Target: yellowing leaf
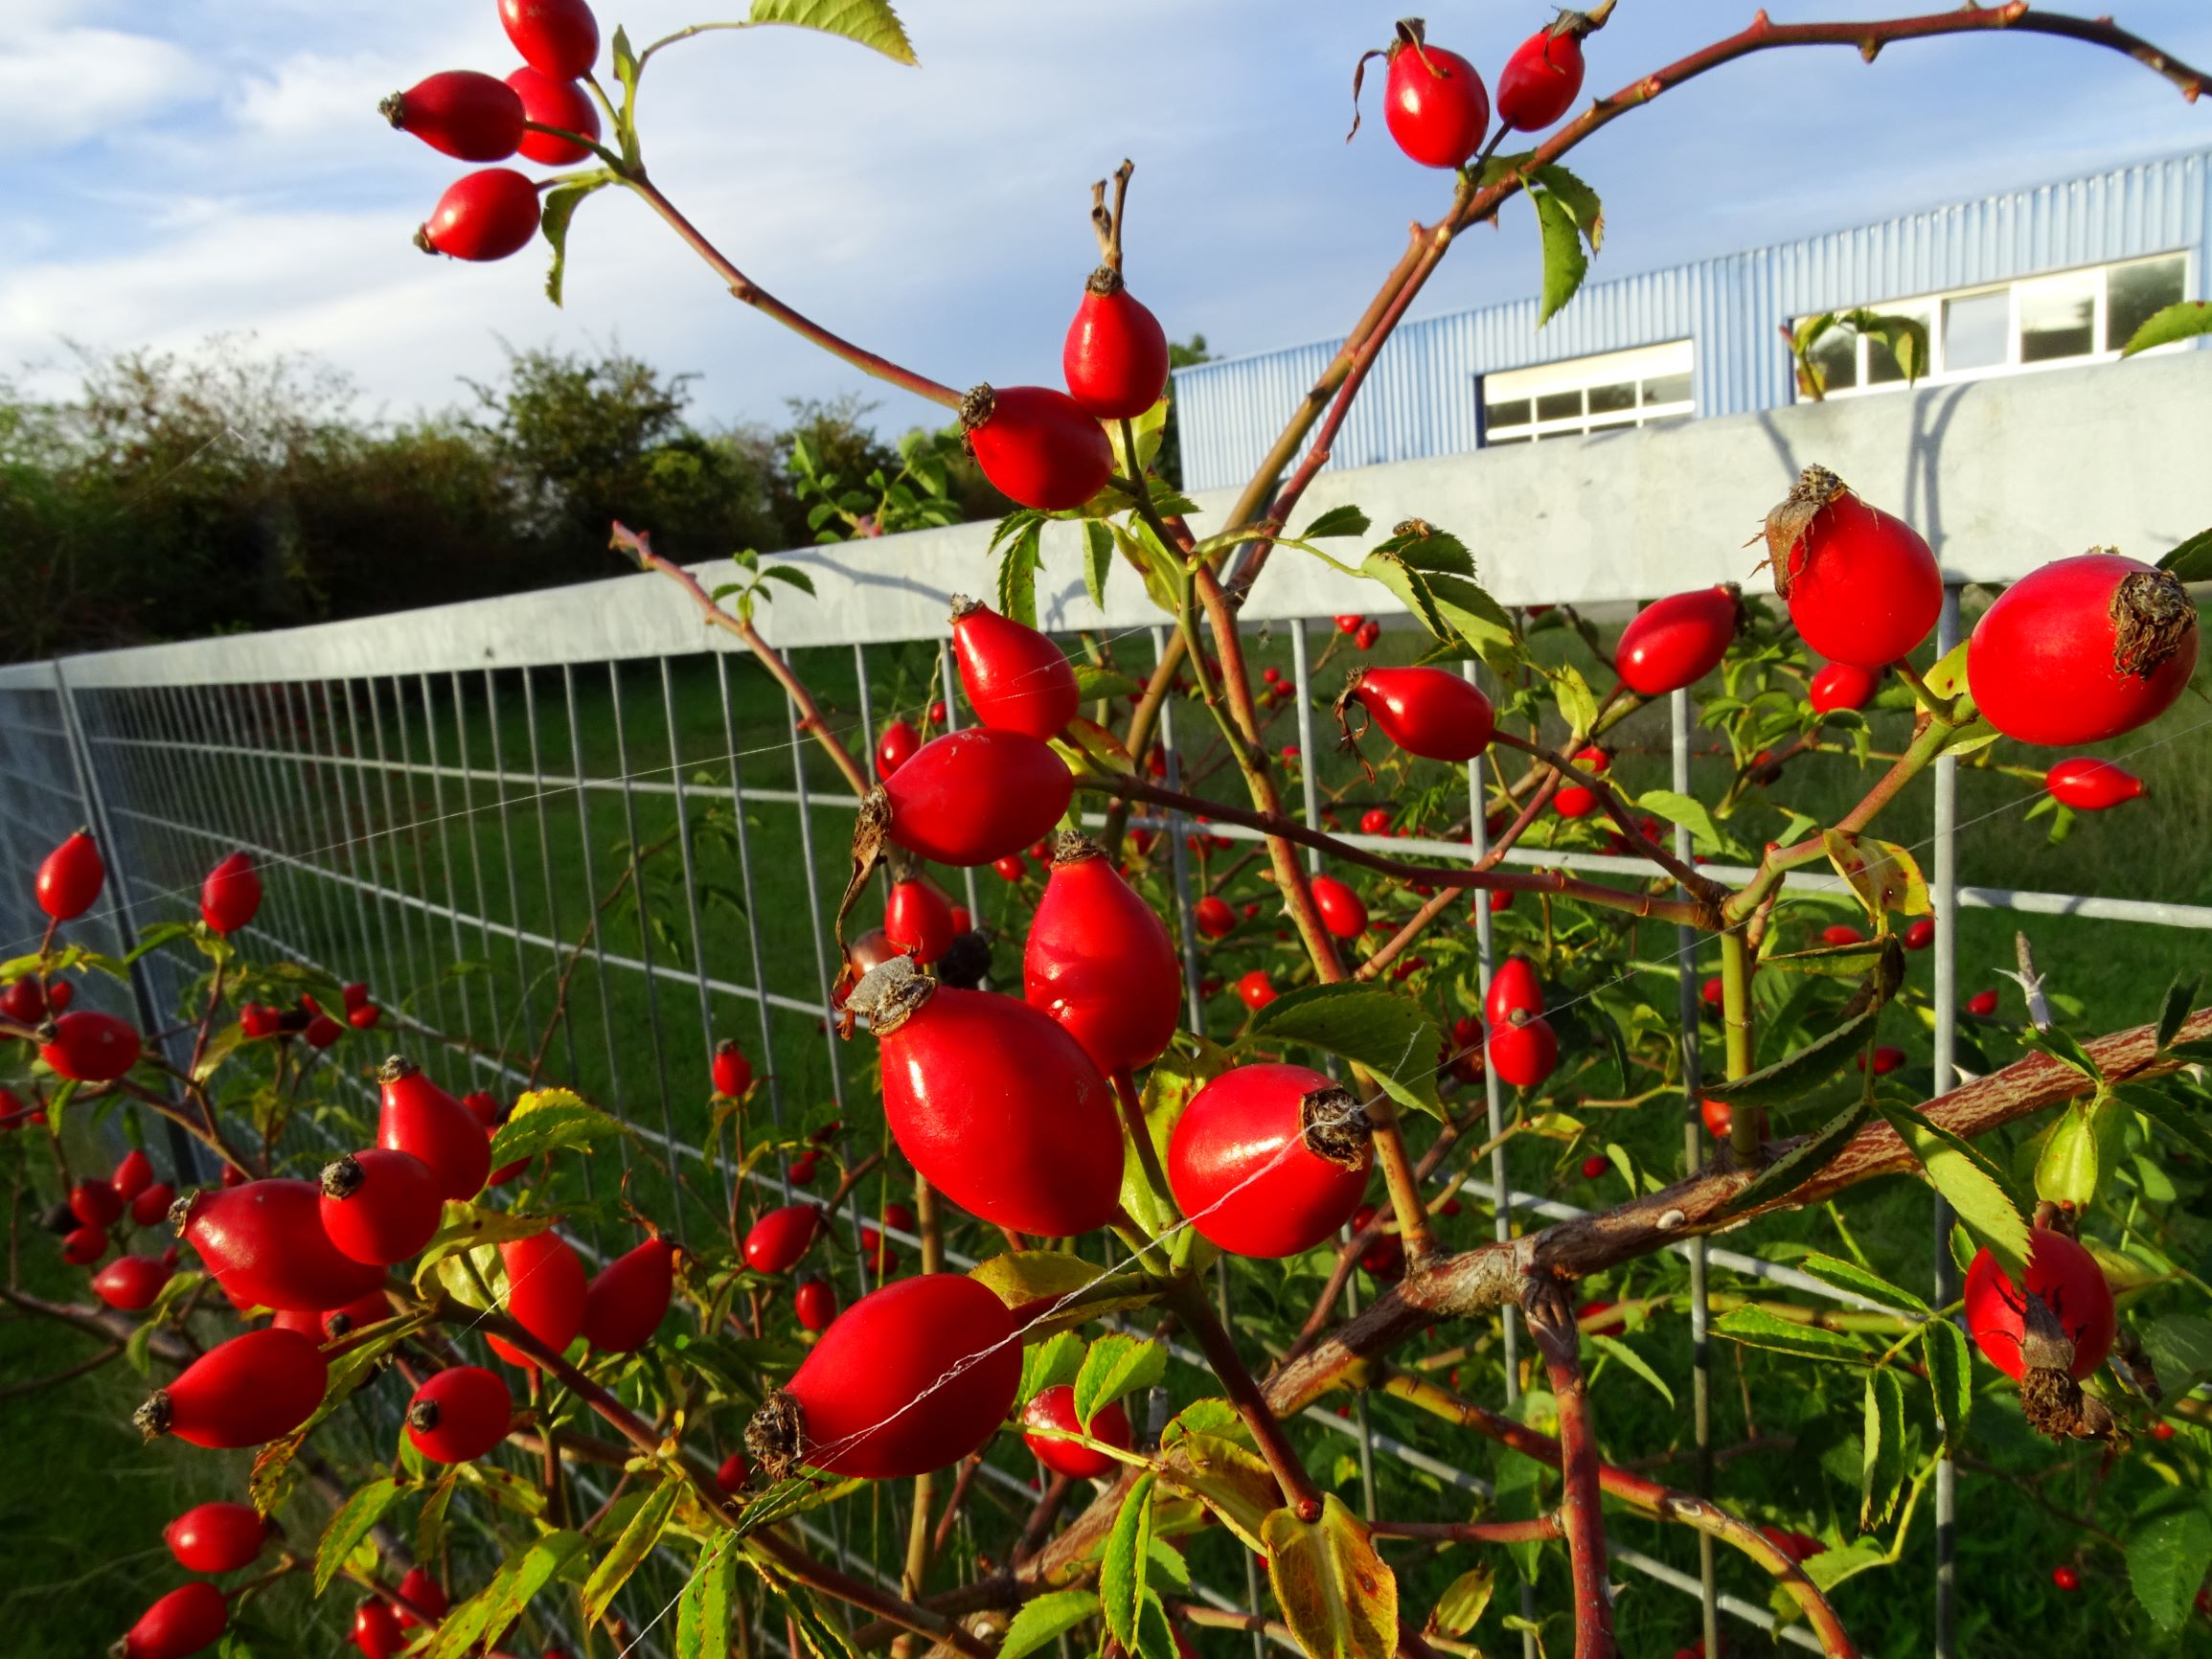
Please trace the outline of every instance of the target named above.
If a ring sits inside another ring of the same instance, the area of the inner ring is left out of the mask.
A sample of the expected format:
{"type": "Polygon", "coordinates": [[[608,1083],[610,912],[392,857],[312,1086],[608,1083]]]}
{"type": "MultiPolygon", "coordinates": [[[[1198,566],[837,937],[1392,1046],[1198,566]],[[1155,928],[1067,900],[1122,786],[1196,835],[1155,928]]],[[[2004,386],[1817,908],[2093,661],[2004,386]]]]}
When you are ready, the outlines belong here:
{"type": "Polygon", "coordinates": [[[1866,837],[1853,837],[1835,830],[1825,830],[1822,839],[1832,863],[1877,919],[1892,911],[1915,917],[1929,914],[1931,909],[1925,879],[1913,856],[1902,846],[1866,837]]]}
{"type": "Polygon", "coordinates": [[[1334,1493],[1324,1494],[1322,1515],[1314,1522],[1302,1521],[1292,1508],[1278,1509],[1266,1518],[1261,1535],[1267,1554],[1270,1587],[1287,1624],[1311,1659],[1390,1659],[1398,1648],[1398,1593],[1393,1572],[1376,1551],[1364,1526],[1334,1493]]]}

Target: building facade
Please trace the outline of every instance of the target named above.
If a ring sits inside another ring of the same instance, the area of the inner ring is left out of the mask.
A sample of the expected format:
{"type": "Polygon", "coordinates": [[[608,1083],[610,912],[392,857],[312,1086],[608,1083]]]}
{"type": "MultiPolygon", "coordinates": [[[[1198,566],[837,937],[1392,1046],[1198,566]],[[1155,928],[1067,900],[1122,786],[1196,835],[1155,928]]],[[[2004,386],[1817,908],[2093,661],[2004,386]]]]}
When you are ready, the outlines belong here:
{"type": "MultiPolygon", "coordinates": [[[[2177,300],[2203,297],[2212,243],[2212,148],[1914,213],[1881,222],[1610,281],[1592,281],[1540,331],[1535,298],[1406,322],[1385,346],[1331,455],[1332,466],[1360,466],[1786,405],[1800,398],[1787,332],[1808,317],[1860,308],[1920,322],[1928,347],[1923,387],[2110,361],[2143,319],[2177,300]]],[[[1200,490],[1242,484],[1341,343],[1333,339],[1195,366],[1174,375],[1186,489],[1200,490]]],[[[1831,398],[1875,397],[1905,389],[1905,375],[1881,338],[1839,328],[1825,334],[1815,354],[1831,398]]]]}

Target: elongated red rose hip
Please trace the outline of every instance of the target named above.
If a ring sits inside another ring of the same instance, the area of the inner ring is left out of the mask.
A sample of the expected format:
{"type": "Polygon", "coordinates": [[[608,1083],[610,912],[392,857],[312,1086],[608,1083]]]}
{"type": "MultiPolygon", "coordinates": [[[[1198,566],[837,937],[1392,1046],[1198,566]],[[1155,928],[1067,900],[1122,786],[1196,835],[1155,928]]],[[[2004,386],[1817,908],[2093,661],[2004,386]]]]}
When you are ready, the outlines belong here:
{"type": "Polygon", "coordinates": [[[1582,40],[1597,24],[1589,14],[1563,11],[1554,21],[1522,42],[1511,55],[1498,77],[1494,105],[1502,126],[1531,132],[1546,128],[1561,119],[1581,94],[1585,69],[1582,40]]]}
{"type": "Polygon", "coordinates": [[[1516,954],[1509,957],[1495,969],[1485,996],[1484,1012],[1488,1023],[1494,1028],[1508,1025],[1516,1011],[1539,1015],[1544,1011],[1544,999],[1540,981],[1528,958],[1516,954]]]}
{"type": "Polygon", "coordinates": [[[202,920],[212,932],[228,936],[247,926],[259,911],[262,895],[262,883],[250,854],[238,851],[225,857],[208,875],[201,887],[200,905],[202,920]]]}
{"type": "Polygon", "coordinates": [[[627,1353],[643,1347],[655,1334],[671,1305],[673,1278],[673,1248],[665,1241],[651,1237],[607,1264],[587,1283],[582,1334],[598,1353],[627,1353]]]}
{"type": "Polygon", "coordinates": [[[1471,759],[1487,748],[1494,733],[1494,712],[1487,696],[1458,674],[1435,667],[1366,668],[1356,671],[1335,704],[1340,724],[1348,703],[1358,702],[1392,742],[1409,753],[1439,761],[1460,761],[1471,759]]]}
{"type": "Polygon", "coordinates": [[[1109,1086],[1077,1040],[1045,1013],[1012,996],[940,987],[901,958],[871,970],[853,990],[848,1005],[867,1016],[879,1042],[885,1117],[892,1135],[915,1169],[958,1205],[987,1221],[1041,1237],[1067,1237],[1103,1227],[1118,1209],[1123,1158],[1120,1119],[1109,1086]]]}
{"type": "Polygon", "coordinates": [[[445,192],[427,220],[420,227],[413,240],[422,251],[471,261],[492,261],[512,256],[531,241],[539,225],[539,200],[536,185],[524,174],[510,169],[489,169],[464,175],[445,192]]]}
{"type": "Polygon", "coordinates": [[[166,1594],[150,1604],[112,1650],[123,1659],[185,1659],[220,1640],[227,1625],[228,1603],[222,1590],[211,1583],[194,1580],[166,1594]]]}
{"type": "MultiPolygon", "coordinates": [[[[602,131],[597,106],[588,92],[576,80],[556,79],[528,64],[509,75],[505,83],[516,96],[526,120],[537,125],[557,127],[597,141],[602,131]]],[[[582,162],[594,153],[587,148],[549,133],[523,131],[517,144],[522,156],[543,165],[561,167],[582,162]]]]}
{"type": "Polygon", "coordinates": [[[1719,665],[1739,626],[1741,612],[1739,590],[1731,583],[1664,598],[1641,609],[1622,632],[1616,653],[1616,670],[1623,683],[1645,696],[1659,696],[1694,684],[1719,665]]]}
{"type": "Polygon", "coordinates": [[[921,740],[912,725],[902,718],[897,718],[885,726],[878,745],[875,758],[878,780],[887,780],[917,752],[921,745],[921,740]]]}
{"type": "Polygon", "coordinates": [[[2063,805],[2082,810],[2104,810],[2142,797],[2146,789],[2142,780],[2109,761],[2087,757],[2076,757],[2055,762],[2045,774],[2046,790],[2063,805]]]}
{"type": "Polygon", "coordinates": [[[2197,610],[2184,585],[2174,576],[2109,552],[2093,552],[2046,564],[2008,587],[1977,623],[1969,646],[1968,677],[1977,711],[2007,736],[2033,745],[2071,745],[2103,740],[2141,727],[2172,706],[2189,683],[2199,653],[2197,610]]]}
{"type": "MultiPolygon", "coordinates": [[[[1420,19],[1404,19],[1397,25],[1397,37],[1386,51],[1385,125],[1403,154],[1422,165],[1441,169],[1460,168],[1471,159],[1480,148],[1492,115],[1489,95],[1479,73],[1460,55],[1426,43],[1420,19]]],[[[1355,134],[1358,125],[1357,100],[1368,55],[1362,56],[1354,77],[1355,134]]]]}
{"type": "Polygon", "coordinates": [[[377,1072],[381,1086],[377,1147],[410,1154],[431,1168],[444,1197],[464,1202],[480,1193],[490,1170],[490,1143],[485,1126],[470,1109],[429,1079],[413,1062],[395,1055],[377,1072]]]}
{"type": "Polygon", "coordinates": [[[139,1034],[129,1024],[113,1016],[88,1010],[61,1014],[53,1024],[51,1039],[40,1041],[40,1058],[59,1076],[80,1081],[106,1082],[125,1076],[138,1061],[142,1053],[139,1034]]]}
{"type": "Polygon", "coordinates": [[[1099,422],[1067,394],[1045,387],[1026,386],[995,388],[984,383],[968,392],[961,406],[961,421],[970,450],[990,482],[1016,504],[1044,511],[1066,511],[1083,505],[1106,487],[1112,470],[1112,449],[1099,422]]]}
{"type": "Polygon", "coordinates": [[[261,1551],[267,1537],[267,1522],[251,1505],[213,1500],[196,1506],[177,1516],[164,1528],[163,1536],[174,1558],[189,1571],[205,1574],[219,1574],[239,1570],[251,1562],[261,1551]]]}
{"type": "Polygon", "coordinates": [[[528,64],[544,74],[564,81],[579,80],[592,70],[598,56],[600,34],[596,18],[586,0],[499,0],[499,16],[513,45],[528,64]]]}
{"type": "MultiPolygon", "coordinates": [[[[582,1329],[588,1286],[582,1261],[573,1248],[556,1233],[550,1230],[499,1246],[507,1282],[503,1311],[558,1355],[566,1350],[582,1329]]],[[[497,1335],[486,1337],[492,1351],[510,1363],[530,1371],[537,1368],[536,1359],[497,1335]]]]}
{"type": "Polygon", "coordinates": [[[944,1466],[976,1451],[990,1439],[1011,1408],[1021,1378],[1021,1345],[1012,1313],[996,1294],[973,1279],[942,1272],[896,1282],[861,1299],[830,1326],[785,1388],[773,1395],[746,1428],[746,1450],[771,1483],[802,1464],[842,1476],[881,1479],[907,1477],[944,1466]]]}
{"type": "Polygon", "coordinates": [[[199,1191],[180,1201],[175,1215],[181,1236],[198,1254],[227,1294],[239,1303],[316,1314],[376,1292],[385,1280],[382,1267],[349,1259],[331,1242],[321,1221],[322,1193],[314,1184],[302,1180],[270,1177],[232,1188],[199,1191]]]}
{"type": "Polygon", "coordinates": [[[742,1251],[747,1265],[757,1272],[772,1274],[786,1273],[804,1254],[822,1225],[821,1210],[810,1204],[793,1204],[767,1212],[756,1221],[743,1239],[742,1251]]]}
{"type": "Polygon", "coordinates": [[[247,1331],[208,1351],[141,1405],[133,1420],[148,1438],[170,1433],[193,1444],[217,1449],[257,1446],[299,1428],[321,1403],[327,1380],[327,1363],[315,1341],[296,1331],[274,1328],[247,1331]]]}
{"type": "Polygon", "coordinates": [[[1766,534],[1777,594],[1784,599],[1799,633],[1813,649],[1837,662],[1874,670],[1907,656],[1932,629],[1943,602],[1941,570],[1927,541],[1905,522],[1862,501],[1833,473],[1816,466],[1806,467],[1788,497],[1767,514],[1766,534]]]}
{"type": "Polygon", "coordinates": [[[124,1311],[139,1311],[150,1307],[171,1276],[171,1269],[157,1259],[142,1256],[123,1256],[104,1265],[92,1281],[93,1291],[107,1306],[124,1311]]]}
{"type": "Polygon", "coordinates": [[[1817,671],[1810,683],[1808,699],[1814,710],[1821,713],[1861,709],[1873,696],[1880,684],[1880,670],[1841,662],[1831,662],[1817,671]]]}
{"type": "Polygon", "coordinates": [[[1295,1065],[1265,1063],[1238,1067],[1213,1079],[1191,1100],[1173,1130],[1164,1163],[1177,1205],[1202,1236],[1232,1254],[1277,1259],[1309,1250],[1340,1229],[1358,1206],[1370,1165],[1369,1126],[1355,1096],[1322,1074],[1295,1065]]]}
{"type": "Polygon", "coordinates": [[[1055,839],[1050,876],[1032,921],[1024,952],[1024,996],[1031,1005],[1046,1012],[1071,1034],[1102,1072],[1135,1071],[1159,1057],[1172,1038],[1181,1011],[1181,985],[1174,944],[1161,919],[1125,880],[1094,841],[1073,831],[1061,831],[1055,839]]]}
{"type": "Polygon", "coordinates": [[[951,628],[956,661],[964,692],[983,725],[1021,732],[1041,740],[1057,737],[1078,711],[1078,686],[1065,655],[1043,634],[961,595],[952,601],[951,628]]]}
{"type": "Polygon", "coordinates": [[[1065,763],[1048,745],[1023,733],[981,726],[946,734],[926,743],[879,788],[889,810],[888,836],[894,843],[935,862],[966,867],[985,865],[1028,847],[1051,830],[1066,810],[1074,784],[1065,763]]]}
{"type": "Polygon", "coordinates": [[[1106,180],[1094,186],[1092,218],[1103,261],[1090,276],[1063,344],[1063,375],[1070,395],[1089,413],[1103,420],[1132,420],[1150,411],[1166,389],[1171,357],[1165,331],[1153,313],[1128,292],[1123,278],[1123,213],[1133,164],[1125,160],[1114,175],[1115,202],[1110,211],[1106,204],[1106,180]]]}
{"type": "Polygon", "coordinates": [[[41,911],[56,921],[71,920],[82,915],[97,899],[104,879],[104,864],[89,832],[80,830],[57,846],[40,865],[34,887],[36,900],[41,911]]]}
{"type": "Polygon", "coordinates": [[[470,162],[496,162],[513,155],[524,138],[525,103],[513,84],[475,71],[460,70],[435,73],[405,91],[391,94],[378,107],[394,128],[408,132],[448,156],[470,162]]]}
{"type": "Polygon", "coordinates": [[[1518,1087],[1539,1087],[1550,1077],[1558,1062],[1559,1045],[1556,1034],[1544,1016],[1516,1013],[1512,1020],[1492,1029],[1488,1053],[1489,1064],[1501,1080],[1518,1087]]]}
{"type": "Polygon", "coordinates": [[[1323,875],[1312,877],[1311,887],[1325,928],[1334,938],[1345,940],[1356,939],[1366,930],[1369,919],[1366,904],[1355,890],[1337,878],[1323,875]]]}
{"type": "Polygon", "coordinates": [[[321,1170],[319,1212],[325,1233],[340,1253],[357,1261],[385,1267],[412,1258],[427,1244],[440,1225],[444,1201],[437,1174],[412,1153],[373,1148],[340,1158],[321,1170]]]}

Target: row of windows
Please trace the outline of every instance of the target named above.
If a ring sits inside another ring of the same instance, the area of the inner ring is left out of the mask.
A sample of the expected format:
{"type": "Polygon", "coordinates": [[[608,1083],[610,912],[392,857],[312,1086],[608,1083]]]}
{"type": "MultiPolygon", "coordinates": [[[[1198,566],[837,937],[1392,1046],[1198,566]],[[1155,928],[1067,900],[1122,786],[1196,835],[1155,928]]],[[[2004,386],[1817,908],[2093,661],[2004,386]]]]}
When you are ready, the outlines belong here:
{"type": "MultiPolygon", "coordinates": [[[[2176,254],[1868,307],[1879,315],[1912,317],[1927,332],[1929,357],[1918,383],[1943,383],[2112,358],[2147,319],[2186,296],[2186,258],[2176,254]]],[[[1492,446],[1671,422],[1693,416],[1693,345],[1687,340],[1483,375],[1479,379],[1483,443],[1492,446]]],[[[1830,396],[1850,397],[1904,388],[1907,379],[1884,342],[1839,326],[1825,333],[1813,352],[1830,396]]]]}

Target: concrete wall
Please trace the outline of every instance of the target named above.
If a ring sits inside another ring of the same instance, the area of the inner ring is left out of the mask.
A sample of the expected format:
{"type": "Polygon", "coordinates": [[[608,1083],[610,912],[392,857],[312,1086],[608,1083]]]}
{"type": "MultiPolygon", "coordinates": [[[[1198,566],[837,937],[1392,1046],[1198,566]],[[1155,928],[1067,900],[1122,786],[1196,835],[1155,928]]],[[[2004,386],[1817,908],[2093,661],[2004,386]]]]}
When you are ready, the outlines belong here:
{"type": "MultiPolygon", "coordinates": [[[[1725,580],[1767,592],[1750,538],[1802,466],[1816,461],[1927,533],[1952,580],[2000,581],[2097,544],[2150,559],[2212,523],[2212,353],[2194,352],[2065,371],[1321,474],[1292,524],[1294,531],[1333,504],[1357,502],[1382,535],[1396,520],[1417,515],[1461,535],[1474,552],[1483,583],[1504,603],[1630,602],[1725,580]]],[[[678,654],[730,647],[664,579],[633,574],[604,582],[255,636],[232,636],[69,659],[64,668],[75,686],[316,679],[678,654]]],[[[782,555],[813,574],[818,601],[787,590],[762,613],[762,630],[780,647],[942,637],[950,595],[995,591],[989,525],[976,524],[782,555]]],[[[1159,623],[1131,570],[1115,569],[1103,615],[1084,595],[1073,527],[1049,531],[1038,609],[1050,627],[1128,630],[1159,623]]],[[[1245,612],[1255,620],[1395,608],[1380,585],[1342,577],[1300,552],[1278,552],[1245,612]]],[[[0,685],[52,685],[49,666],[0,668],[0,685]]],[[[1202,530],[1232,502],[1226,489],[1200,497],[1202,530]]],[[[698,569],[711,587],[735,574],[719,561],[698,569]]],[[[1356,561],[1356,543],[1332,550],[1356,561]]]]}

